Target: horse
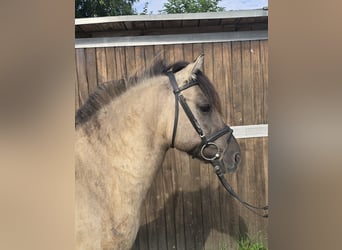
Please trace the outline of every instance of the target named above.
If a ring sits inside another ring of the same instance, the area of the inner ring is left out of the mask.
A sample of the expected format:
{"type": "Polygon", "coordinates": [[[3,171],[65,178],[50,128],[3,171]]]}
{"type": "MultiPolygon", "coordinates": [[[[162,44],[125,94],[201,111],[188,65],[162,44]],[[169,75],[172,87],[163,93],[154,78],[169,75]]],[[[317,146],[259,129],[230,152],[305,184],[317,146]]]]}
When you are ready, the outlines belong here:
{"type": "Polygon", "coordinates": [[[100,85],[77,111],[75,118],[75,219],[76,249],[131,249],[139,228],[141,206],[145,197],[161,165],[168,149],[173,147],[205,162],[210,163],[223,173],[236,170],[240,162],[240,148],[229,126],[223,121],[219,97],[213,85],[202,71],[204,55],[200,55],[194,62],[190,63],[181,61],[168,65],[163,61],[158,61],[151,67],[140,75],[136,74],[127,81],[111,81],[100,85]]]}

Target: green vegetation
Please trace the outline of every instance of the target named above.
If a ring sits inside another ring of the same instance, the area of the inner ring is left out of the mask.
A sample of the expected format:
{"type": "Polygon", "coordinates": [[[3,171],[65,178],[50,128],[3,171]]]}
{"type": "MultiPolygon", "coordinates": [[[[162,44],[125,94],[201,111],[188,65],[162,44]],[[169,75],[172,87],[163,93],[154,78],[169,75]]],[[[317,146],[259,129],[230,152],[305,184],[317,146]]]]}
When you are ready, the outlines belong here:
{"type": "Polygon", "coordinates": [[[131,15],[136,14],[135,10],[132,7],[134,3],[139,0],[75,0],[75,18],[89,17],[112,16],[127,15],[131,15]]]}
{"type": "MultiPolygon", "coordinates": [[[[259,239],[252,239],[247,235],[243,236],[242,235],[238,241],[238,250],[267,250],[267,248],[263,242],[259,239]]],[[[258,238],[260,238],[259,236],[258,238]]]]}
{"type": "Polygon", "coordinates": [[[219,7],[218,5],[221,0],[169,0],[164,4],[164,8],[161,12],[169,14],[180,13],[189,13],[208,12],[213,12],[224,11],[224,7],[219,7]]]}
{"type": "MultiPolygon", "coordinates": [[[[237,250],[269,250],[263,242],[262,237],[259,236],[251,238],[249,235],[243,235],[245,236],[240,236],[237,242],[237,250]]],[[[231,250],[231,248],[227,245],[229,244],[219,244],[219,246],[217,250],[231,250]]]]}

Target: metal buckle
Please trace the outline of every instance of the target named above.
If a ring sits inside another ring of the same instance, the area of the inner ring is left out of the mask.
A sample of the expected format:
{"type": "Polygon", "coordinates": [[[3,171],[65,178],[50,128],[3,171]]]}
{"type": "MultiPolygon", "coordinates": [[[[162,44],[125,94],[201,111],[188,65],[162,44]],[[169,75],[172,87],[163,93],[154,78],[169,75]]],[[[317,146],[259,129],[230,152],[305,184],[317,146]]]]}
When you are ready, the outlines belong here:
{"type": "Polygon", "coordinates": [[[207,142],[209,143],[204,144],[201,149],[200,153],[202,158],[205,160],[209,161],[213,161],[219,158],[220,156],[219,152],[219,148],[216,144],[212,142],[207,142]],[[213,157],[209,157],[205,156],[204,151],[208,146],[209,146],[212,145],[216,148],[216,152],[217,151],[213,157]]]}

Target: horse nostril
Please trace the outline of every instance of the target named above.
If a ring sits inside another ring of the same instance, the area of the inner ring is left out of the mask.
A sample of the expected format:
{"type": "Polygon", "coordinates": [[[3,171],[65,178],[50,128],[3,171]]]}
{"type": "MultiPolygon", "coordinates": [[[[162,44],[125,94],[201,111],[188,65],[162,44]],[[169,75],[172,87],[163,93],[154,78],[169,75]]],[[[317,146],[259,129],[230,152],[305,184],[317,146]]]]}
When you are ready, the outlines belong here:
{"type": "Polygon", "coordinates": [[[235,163],[237,165],[240,163],[241,157],[240,153],[236,153],[234,157],[235,163]]]}

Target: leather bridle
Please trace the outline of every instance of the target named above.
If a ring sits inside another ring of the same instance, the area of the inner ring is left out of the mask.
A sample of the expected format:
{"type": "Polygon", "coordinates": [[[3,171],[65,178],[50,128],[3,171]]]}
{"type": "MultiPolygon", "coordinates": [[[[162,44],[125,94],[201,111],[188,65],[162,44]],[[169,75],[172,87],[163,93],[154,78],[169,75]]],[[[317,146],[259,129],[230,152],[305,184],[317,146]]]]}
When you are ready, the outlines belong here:
{"type": "Polygon", "coordinates": [[[173,72],[168,71],[167,74],[170,80],[175,98],[175,115],[173,131],[171,145],[172,149],[174,147],[175,139],[177,131],[179,111],[179,103],[180,103],[184,111],[195,130],[199,136],[201,140],[201,144],[194,151],[200,151],[200,155],[204,160],[209,161],[213,161],[220,158],[219,147],[215,143],[216,140],[226,134],[228,134],[227,142],[228,140],[228,143],[232,135],[233,130],[229,126],[225,125],[224,127],[213,134],[209,136],[205,135],[200,125],[193,114],[184,97],[181,92],[193,86],[198,85],[197,81],[193,80],[188,82],[184,85],[180,87],[178,85],[173,72]],[[208,146],[213,146],[216,150],[215,156],[209,156],[205,155],[204,151],[208,146]]]}
{"type": "Polygon", "coordinates": [[[221,157],[219,148],[214,141],[226,134],[228,135],[227,144],[229,144],[233,131],[230,127],[226,125],[221,129],[209,136],[205,135],[199,123],[196,119],[181,92],[185,90],[198,84],[197,80],[192,80],[180,87],[178,85],[173,72],[171,70],[166,72],[172,86],[175,99],[175,114],[171,147],[174,148],[174,145],[177,131],[179,112],[179,103],[180,103],[185,113],[201,140],[201,144],[195,148],[194,152],[199,152],[202,159],[206,161],[211,163],[217,176],[224,187],[229,193],[243,205],[250,210],[256,214],[263,217],[267,218],[268,214],[262,215],[253,210],[256,209],[264,210],[264,211],[268,210],[268,206],[260,207],[253,206],[248,203],[244,201],[238,196],[230,185],[226,180],[221,170],[223,163],[217,159],[221,157]],[[209,156],[205,155],[205,149],[210,146],[215,147],[216,152],[213,156],[209,156]]]}

